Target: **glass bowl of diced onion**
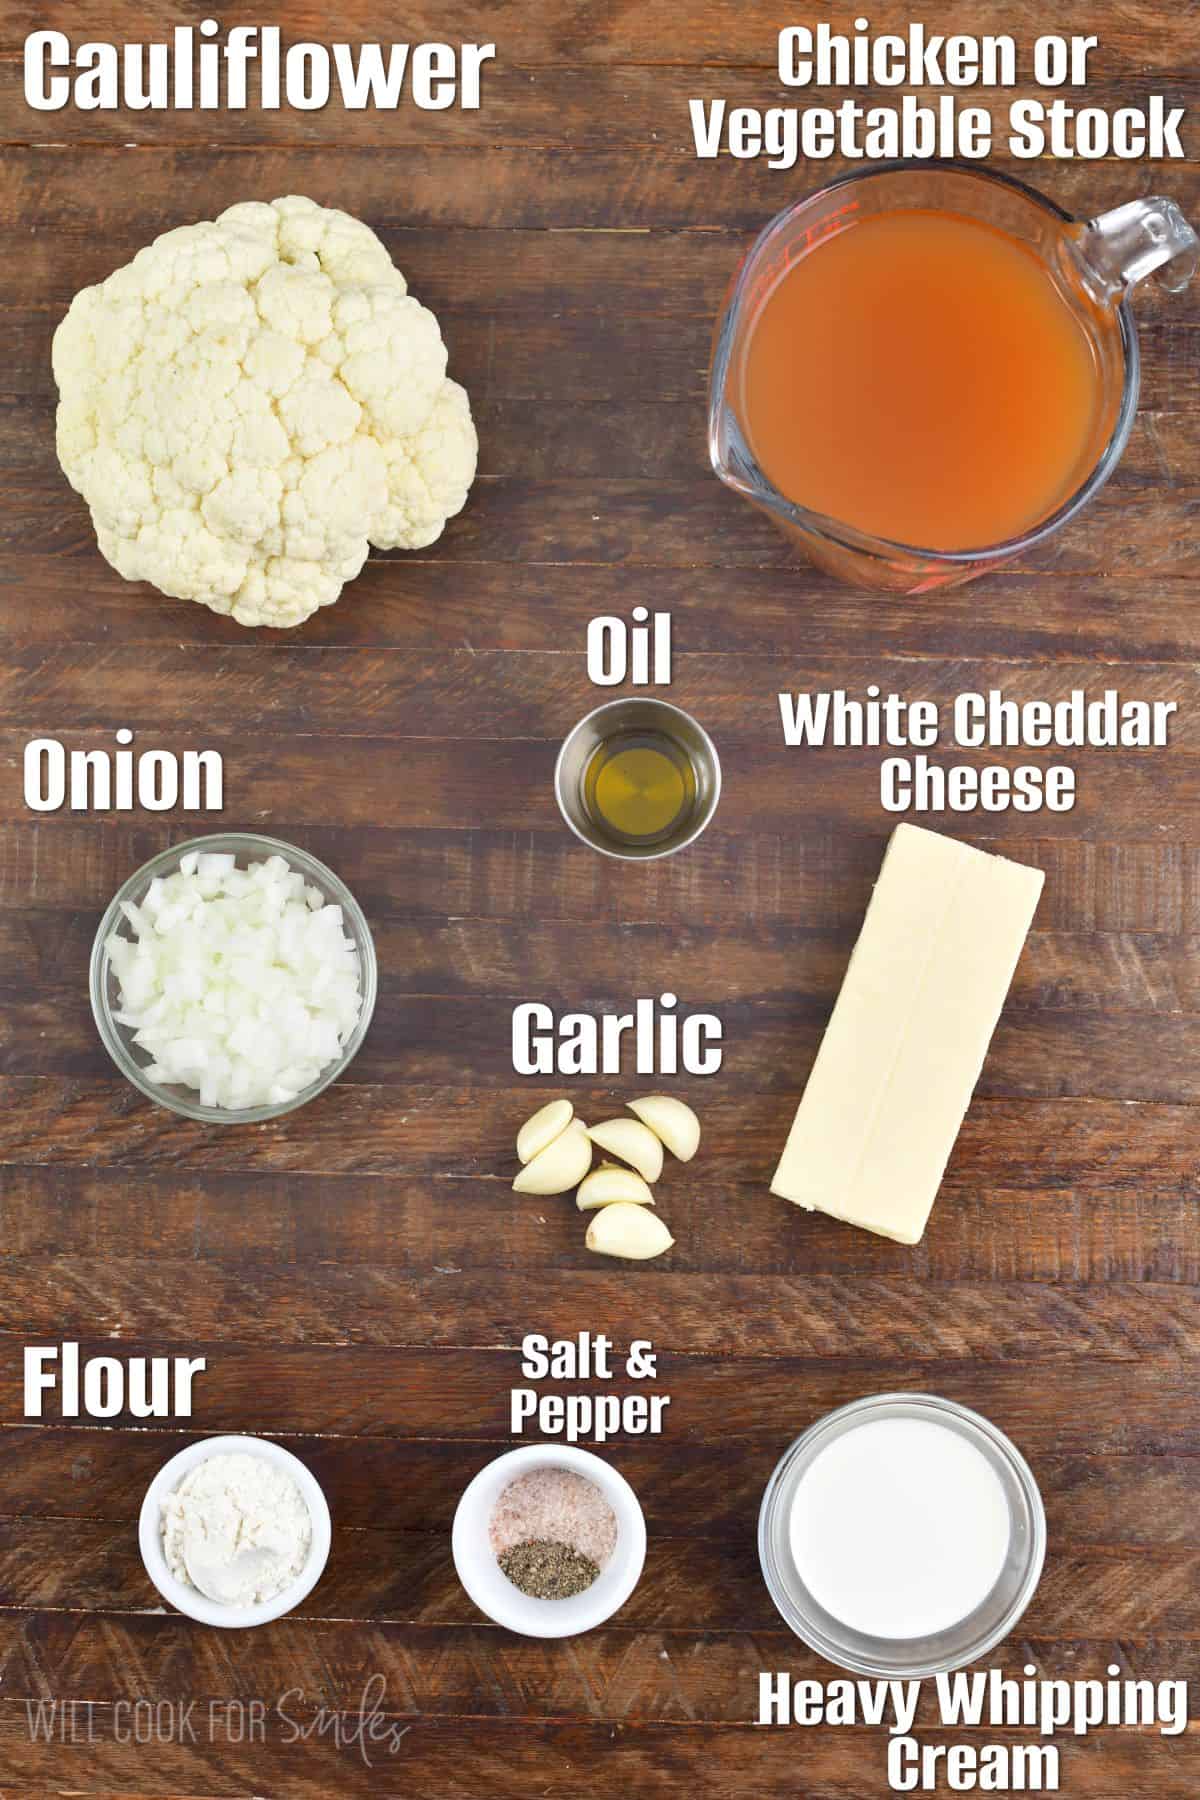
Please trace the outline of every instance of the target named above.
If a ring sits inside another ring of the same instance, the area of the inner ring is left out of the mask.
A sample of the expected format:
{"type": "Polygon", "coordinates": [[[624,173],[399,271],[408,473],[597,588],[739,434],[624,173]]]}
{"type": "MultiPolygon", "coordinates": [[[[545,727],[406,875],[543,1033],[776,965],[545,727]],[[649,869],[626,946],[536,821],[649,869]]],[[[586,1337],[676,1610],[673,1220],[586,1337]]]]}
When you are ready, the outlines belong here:
{"type": "Polygon", "coordinates": [[[377,987],[377,964],[370,928],[353,895],[329,868],[296,846],[253,833],[222,833],[191,840],[163,851],[135,872],[117,892],[98,925],[89,972],[92,1009],[104,1045],[121,1072],[145,1095],[185,1117],[219,1124],[263,1122],[302,1106],[341,1076],[361,1045],[372,1017],[377,987]]]}

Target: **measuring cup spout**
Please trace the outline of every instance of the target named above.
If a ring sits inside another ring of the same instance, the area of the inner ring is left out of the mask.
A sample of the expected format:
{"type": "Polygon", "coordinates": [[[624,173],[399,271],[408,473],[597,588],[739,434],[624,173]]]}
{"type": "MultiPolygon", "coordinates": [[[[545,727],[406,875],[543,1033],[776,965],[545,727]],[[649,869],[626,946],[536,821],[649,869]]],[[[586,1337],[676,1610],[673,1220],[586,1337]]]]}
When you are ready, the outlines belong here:
{"type": "Polygon", "coordinates": [[[1200,240],[1175,202],[1160,196],[1130,201],[1079,226],[1075,234],[1075,249],[1088,283],[1106,300],[1123,295],[1153,274],[1161,288],[1171,293],[1182,292],[1200,268],[1200,240]]]}

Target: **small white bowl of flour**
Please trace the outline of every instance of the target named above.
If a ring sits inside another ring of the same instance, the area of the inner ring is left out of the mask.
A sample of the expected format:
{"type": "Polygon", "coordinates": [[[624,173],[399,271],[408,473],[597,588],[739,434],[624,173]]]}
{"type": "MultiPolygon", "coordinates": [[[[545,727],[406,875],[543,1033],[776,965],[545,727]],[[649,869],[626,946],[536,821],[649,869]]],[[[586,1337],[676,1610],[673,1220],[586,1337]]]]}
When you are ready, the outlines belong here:
{"type": "Polygon", "coordinates": [[[322,1489],[305,1465],[280,1445],[257,1437],[221,1436],[191,1444],[165,1464],[147,1490],[139,1520],[139,1544],[145,1569],[164,1600],[199,1622],[238,1630],[271,1621],[291,1611],[313,1589],[325,1566],[331,1541],[330,1513],[322,1489]]]}

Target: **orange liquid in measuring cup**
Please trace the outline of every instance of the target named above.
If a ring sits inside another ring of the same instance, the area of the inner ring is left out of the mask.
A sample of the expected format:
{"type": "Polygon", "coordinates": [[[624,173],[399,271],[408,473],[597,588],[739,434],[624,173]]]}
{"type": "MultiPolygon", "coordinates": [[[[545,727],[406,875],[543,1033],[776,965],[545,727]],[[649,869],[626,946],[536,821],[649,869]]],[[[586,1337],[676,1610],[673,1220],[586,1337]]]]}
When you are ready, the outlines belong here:
{"type": "Polygon", "coordinates": [[[960,216],[921,210],[899,210],[860,219],[817,243],[781,275],[758,308],[743,355],[740,384],[742,425],[759,466],[776,488],[795,503],[878,537],[933,551],[980,549],[1019,536],[1053,513],[1088,478],[1112,432],[1114,403],[1106,395],[1098,338],[1119,331],[1114,312],[1067,303],[1036,253],[997,228],[960,216]]]}

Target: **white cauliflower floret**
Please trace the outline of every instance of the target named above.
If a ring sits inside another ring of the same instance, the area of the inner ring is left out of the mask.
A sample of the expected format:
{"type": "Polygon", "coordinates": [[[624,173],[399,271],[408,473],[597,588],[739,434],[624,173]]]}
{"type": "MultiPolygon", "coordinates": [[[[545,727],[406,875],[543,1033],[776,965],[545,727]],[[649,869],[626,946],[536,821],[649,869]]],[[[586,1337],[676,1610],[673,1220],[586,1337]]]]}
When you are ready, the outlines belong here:
{"type": "Polygon", "coordinates": [[[149,581],[171,596],[196,600],[247,625],[294,626],[337,597],[366,561],[369,548],[425,548],[464,504],[476,470],[477,440],[465,391],[446,376],[446,352],[436,317],[413,298],[383,244],[366,225],[344,213],[292,196],[232,206],[218,218],[166,232],[103,282],[77,294],[53,341],[53,368],[59,391],[56,448],[67,479],[88,503],[102,554],[127,579],[149,581]]]}

